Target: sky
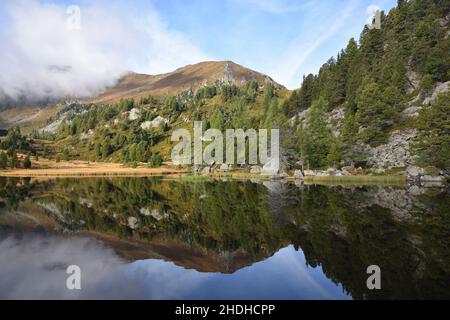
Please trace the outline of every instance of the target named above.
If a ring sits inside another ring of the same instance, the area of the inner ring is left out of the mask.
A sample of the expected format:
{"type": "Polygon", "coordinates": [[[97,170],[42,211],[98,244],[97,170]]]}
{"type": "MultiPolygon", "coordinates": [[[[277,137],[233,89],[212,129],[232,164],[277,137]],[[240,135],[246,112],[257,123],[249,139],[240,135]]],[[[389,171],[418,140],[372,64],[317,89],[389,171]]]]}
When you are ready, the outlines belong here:
{"type": "Polygon", "coordinates": [[[112,84],[127,71],[154,74],[169,72],[185,65],[207,60],[230,60],[270,76],[290,89],[300,88],[303,74],[317,73],[321,65],[345,47],[351,37],[358,39],[363,27],[371,17],[369,7],[375,6],[387,11],[396,5],[396,0],[109,0],[2,0],[0,4],[0,40],[2,44],[0,55],[0,94],[17,97],[26,92],[38,97],[65,95],[92,95],[112,84]]]}

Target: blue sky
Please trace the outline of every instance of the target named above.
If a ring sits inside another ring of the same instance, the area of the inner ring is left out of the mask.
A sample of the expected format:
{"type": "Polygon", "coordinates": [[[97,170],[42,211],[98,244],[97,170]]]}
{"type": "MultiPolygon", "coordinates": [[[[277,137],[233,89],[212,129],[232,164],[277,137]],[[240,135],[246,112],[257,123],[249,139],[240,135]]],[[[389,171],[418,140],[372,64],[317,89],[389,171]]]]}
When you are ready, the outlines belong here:
{"type": "MultiPolygon", "coordinates": [[[[373,4],[386,11],[395,6],[397,0],[136,0],[132,1],[118,0],[109,1],[103,0],[5,0],[0,5],[0,27],[4,38],[5,34],[14,35],[9,29],[16,29],[14,42],[23,41],[16,47],[28,49],[25,42],[37,37],[57,39],[62,34],[54,35],[43,25],[45,33],[40,34],[40,29],[32,27],[25,31],[17,21],[50,20],[45,10],[53,10],[63,15],[68,5],[75,4],[81,7],[83,32],[75,38],[87,49],[78,53],[84,55],[82,63],[86,62],[94,50],[105,54],[104,61],[114,57],[110,65],[120,65],[123,69],[152,74],[171,71],[186,64],[207,60],[230,60],[269,75],[291,89],[300,87],[303,74],[316,73],[322,64],[344,47],[352,36],[357,38],[370,16],[366,9],[373,4]],[[30,10],[23,10],[30,2],[35,6],[30,10]],[[96,44],[95,40],[102,43],[103,47],[96,44]],[[100,41],[92,36],[102,37],[100,41]],[[17,3],[23,4],[19,10],[17,3]]],[[[68,59],[68,64],[81,59],[68,59]]],[[[56,58],[40,57],[46,61],[56,58]]],[[[38,59],[32,56],[33,63],[38,59]]],[[[65,48],[58,48],[62,53],[65,48]]]]}

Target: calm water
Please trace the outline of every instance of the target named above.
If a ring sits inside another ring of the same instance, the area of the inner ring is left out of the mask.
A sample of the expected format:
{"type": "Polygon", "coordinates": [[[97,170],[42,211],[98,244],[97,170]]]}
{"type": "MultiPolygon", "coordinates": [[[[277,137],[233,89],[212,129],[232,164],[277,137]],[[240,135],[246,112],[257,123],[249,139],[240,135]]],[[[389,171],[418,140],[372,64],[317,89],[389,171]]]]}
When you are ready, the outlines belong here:
{"type": "Polygon", "coordinates": [[[430,189],[387,187],[344,187],[302,186],[278,182],[243,182],[205,181],[197,182],[151,178],[73,179],[37,180],[0,178],[0,298],[63,298],[188,299],[405,299],[450,298],[450,197],[447,189],[430,189]],[[66,289],[66,267],[77,264],[81,269],[81,290],[66,289]],[[367,290],[368,265],[378,265],[381,269],[381,290],[367,290]]]}

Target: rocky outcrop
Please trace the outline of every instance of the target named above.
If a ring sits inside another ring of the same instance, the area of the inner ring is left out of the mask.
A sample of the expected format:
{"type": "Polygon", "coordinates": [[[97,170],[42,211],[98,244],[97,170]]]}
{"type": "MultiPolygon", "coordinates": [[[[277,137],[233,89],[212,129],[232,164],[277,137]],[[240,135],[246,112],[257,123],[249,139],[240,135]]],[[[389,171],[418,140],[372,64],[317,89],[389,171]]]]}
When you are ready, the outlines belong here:
{"type": "Polygon", "coordinates": [[[450,81],[443,83],[438,83],[435,88],[431,96],[424,99],[423,103],[424,105],[428,105],[432,104],[436,101],[439,94],[447,92],[450,90],[450,81]]]}
{"type": "Polygon", "coordinates": [[[131,121],[135,121],[135,120],[139,119],[140,115],[141,115],[141,111],[137,108],[132,108],[134,109],[131,109],[128,115],[128,119],[131,121]]]}
{"type": "Polygon", "coordinates": [[[371,154],[368,159],[368,164],[375,168],[383,169],[393,167],[406,167],[414,162],[414,157],[410,153],[410,140],[416,136],[416,129],[409,129],[411,130],[399,131],[394,131],[389,138],[388,143],[372,149],[371,154]]]}
{"type": "Polygon", "coordinates": [[[338,137],[340,134],[344,120],[345,114],[345,110],[344,106],[341,106],[331,111],[330,115],[327,118],[327,122],[328,126],[331,130],[334,136],[334,137],[338,137]]]}
{"type": "Polygon", "coordinates": [[[156,118],[151,121],[147,121],[143,122],[140,126],[143,130],[149,130],[152,128],[156,128],[163,124],[167,124],[169,121],[166,119],[160,116],[157,116],[156,118]]]}
{"type": "Polygon", "coordinates": [[[438,175],[433,175],[427,174],[426,170],[417,166],[408,166],[406,169],[406,173],[408,181],[411,185],[415,185],[425,187],[442,187],[446,184],[446,179],[442,172],[438,175]]]}

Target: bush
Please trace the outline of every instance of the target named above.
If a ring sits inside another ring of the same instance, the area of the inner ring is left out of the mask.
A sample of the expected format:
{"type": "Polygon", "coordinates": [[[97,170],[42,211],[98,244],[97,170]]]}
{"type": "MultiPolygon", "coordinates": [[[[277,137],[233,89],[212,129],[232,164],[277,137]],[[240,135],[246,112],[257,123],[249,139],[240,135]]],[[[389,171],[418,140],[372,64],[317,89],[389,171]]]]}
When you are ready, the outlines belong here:
{"type": "Polygon", "coordinates": [[[154,153],[151,158],[151,162],[150,163],[151,167],[160,167],[163,161],[163,157],[158,153],[154,153]]]}
{"type": "Polygon", "coordinates": [[[24,168],[26,169],[30,169],[32,165],[31,160],[29,155],[27,155],[24,160],[23,163],[24,168]]]}

